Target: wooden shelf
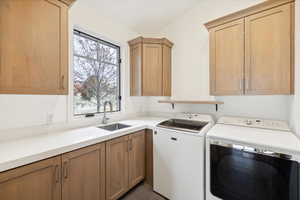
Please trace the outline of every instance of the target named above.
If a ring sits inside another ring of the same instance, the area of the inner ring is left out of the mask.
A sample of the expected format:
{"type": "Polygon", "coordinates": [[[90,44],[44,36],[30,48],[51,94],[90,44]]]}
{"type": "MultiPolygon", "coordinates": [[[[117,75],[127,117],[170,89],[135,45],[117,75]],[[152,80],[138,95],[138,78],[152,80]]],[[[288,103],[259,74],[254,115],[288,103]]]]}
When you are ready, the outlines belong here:
{"type": "Polygon", "coordinates": [[[174,109],[174,105],[177,104],[202,104],[215,105],[216,107],[216,111],[218,111],[218,105],[224,104],[224,102],[220,101],[191,101],[175,100],[159,100],[158,103],[167,103],[171,104],[173,109],[174,109]]]}
{"type": "Polygon", "coordinates": [[[219,104],[224,104],[224,102],[218,101],[187,101],[171,100],[160,100],[157,102],[162,103],[178,104],[211,104],[215,105],[216,104],[221,105],[219,104]]]}

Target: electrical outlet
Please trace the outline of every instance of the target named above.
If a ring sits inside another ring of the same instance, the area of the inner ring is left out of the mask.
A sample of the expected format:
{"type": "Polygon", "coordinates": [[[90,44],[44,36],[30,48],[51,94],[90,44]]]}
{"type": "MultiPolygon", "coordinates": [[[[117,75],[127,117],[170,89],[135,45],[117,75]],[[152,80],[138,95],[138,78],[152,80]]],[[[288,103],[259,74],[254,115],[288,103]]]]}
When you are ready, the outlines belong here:
{"type": "Polygon", "coordinates": [[[49,125],[53,123],[53,117],[54,117],[53,113],[47,113],[46,118],[46,124],[49,125]]]}

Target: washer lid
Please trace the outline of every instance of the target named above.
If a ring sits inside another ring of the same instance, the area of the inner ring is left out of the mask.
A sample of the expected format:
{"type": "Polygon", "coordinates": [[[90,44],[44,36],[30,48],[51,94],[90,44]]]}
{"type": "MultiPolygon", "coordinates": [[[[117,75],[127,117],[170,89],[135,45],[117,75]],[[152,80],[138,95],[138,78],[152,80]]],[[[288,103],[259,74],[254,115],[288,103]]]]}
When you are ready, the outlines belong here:
{"type": "Polygon", "coordinates": [[[170,119],[168,120],[160,123],[156,126],[160,127],[172,129],[186,131],[196,133],[200,133],[200,131],[209,123],[207,122],[199,121],[180,119],[170,119]]]}

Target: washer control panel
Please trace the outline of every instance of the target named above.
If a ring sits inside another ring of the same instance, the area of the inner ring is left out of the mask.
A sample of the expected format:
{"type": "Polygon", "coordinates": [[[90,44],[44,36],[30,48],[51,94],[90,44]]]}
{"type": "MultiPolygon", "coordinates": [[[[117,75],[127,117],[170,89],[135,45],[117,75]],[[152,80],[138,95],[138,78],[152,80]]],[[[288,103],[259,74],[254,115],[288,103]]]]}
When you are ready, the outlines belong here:
{"type": "Polygon", "coordinates": [[[186,112],[182,112],[184,113],[179,113],[174,116],[175,117],[180,119],[184,119],[198,121],[202,121],[214,123],[213,117],[212,116],[208,114],[192,113],[186,112]]]}
{"type": "Polygon", "coordinates": [[[258,128],[268,129],[275,130],[287,131],[291,131],[289,126],[287,122],[283,121],[271,120],[259,119],[251,118],[233,117],[221,117],[218,121],[217,123],[219,124],[223,124],[232,125],[249,127],[258,128]]]}

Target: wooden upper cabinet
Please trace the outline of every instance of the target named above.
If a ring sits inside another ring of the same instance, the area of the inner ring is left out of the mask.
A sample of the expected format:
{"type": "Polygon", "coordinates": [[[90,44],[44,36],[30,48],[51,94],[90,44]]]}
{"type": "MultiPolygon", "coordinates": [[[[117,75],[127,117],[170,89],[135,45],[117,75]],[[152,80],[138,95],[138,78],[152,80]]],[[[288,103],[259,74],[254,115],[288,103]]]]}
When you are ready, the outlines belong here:
{"type": "Polygon", "coordinates": [[[142,76],[141,78],[142,72],[142,49],[143,47],[141,43],[137,43],[139,44],[132,45],[130,49],[130,78],[130,95],[133,96],[142,96],[142,76]]]}
{"type": "Polygon", "coordinates": [[[244,19],[242,19],[216,27],[210,30],[210,87],[211,95],[238,95],[243,94],[243,84],[244,62],[244,19]]]}
{"type": "Polygon", "coordinates": [[[163,69],[162,75],[163,79],[162,86],[162,96],[171,96],[172,84],[172,49],[171,47],[167,45],[163,45],[162,49],[163,53],[163,59],[162,63],[163,69]]]}
{"type": "Polygon", "coordinates": [[[8,0],[0,0],[0,28],[1,32],[0,37],[0,93],[5,94],[68,94],[68,2],[71,3],[71,0],[28,0],[24,1],[8,0]]]}
{"type": "Polygon", "coordinates": [[[292,61],[291,57],[292,53],[292,45],[291,4],[287,4],[245,18],[245,51],[246,55],[245,70],[245,90],[246,94],[292,94],[292,61]]]}
{"type": "Polygon", "coordinates": [[[69,6],[73,4],[76,0],[59,0],[62,2],[68,5],[69,6]]]}
{"type": "Polygon", "coordinates": [[[128,163],[128,153],[129,149],[128,140],[128,136],[124,136],[119,138],[106,142],[106,200],[116,200],[128,191],[129,187],[128,172],[129,172],[128,163]]]}
{"type": "Polygon", "coordinates": [[[236,95],[240,94],[253,95],[293,94],[294,90],[294,0],[277,0],[275,1],[268,1],[230,15],[212,21],[205,24],[210,33],[210,82],[211,88],[210,90],[212,95],[236,95]]]}
{"type": "Polygon", "coordinates": [[[61,162],[61,156],[48,159],[29,165],[15,169],[0,173],[0,199],[3,200],[61,200],[61,182],[60,178],[61,162]]]}
{"type": "Polygon", "coordinates": [[[143,71],[142,78],[143,81],[142,86],[142,95],[145,96],[162,96],[162,91],[163,93],[162,87],[163,79],[162,52],[162,45],[160,44],[143,44],[143,62],[142,73],[143,71]]]}
{"type": "Polygon", "coordinates": [[[162,39],[146,38],[140,37],[133,40],[129,41],[130,48],[130,52],[131,88],[130,96],[171,96],[171,49],[173,45],[170,41],[164,38],[162,39]]]}
{"type": "Polygon", "coordinates": [[[140,182],[145,178],[145,172],[146,154],[145,152],[146,148],[145,144],[146,140],[145,135],[145,130],[129,135],[129,188],[133,187],[140,182]]]}
{"type": "Polygon", "coordinates": [[[105,200],[105,143],[103,143],[76,150],[62,155],[62,177],[63,181],[62,190],[62,196],[63,200],[105,200]]]}

